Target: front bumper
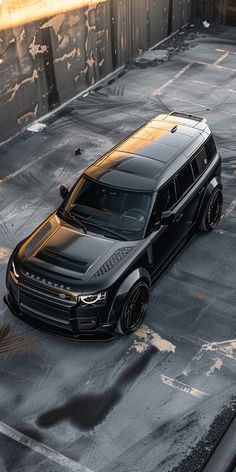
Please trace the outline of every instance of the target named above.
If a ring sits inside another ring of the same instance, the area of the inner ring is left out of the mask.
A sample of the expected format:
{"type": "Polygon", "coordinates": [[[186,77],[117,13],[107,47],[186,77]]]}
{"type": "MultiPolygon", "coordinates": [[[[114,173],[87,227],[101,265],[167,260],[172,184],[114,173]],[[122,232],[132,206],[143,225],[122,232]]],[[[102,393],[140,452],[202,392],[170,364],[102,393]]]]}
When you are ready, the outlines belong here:
{"type": "MultiPolygon", "coordinates": [[[[19,301],[19,290],[9,276],[8,283],[8,293],[3,299],[13,314],[27,323],[45,332],[79,341],[109,341],[115,338],[115,323],[102,323],[100,316],[93,316],[93,309],[90,317],[86,317],[85,311],[80,315],[75,316],[75,308],[68,309],[68,312],[62,311],[62,307],[55,303],[55,307],[50,300],[50,306],[44,304],[46,301],[42,292],[38,296],[38,291],[35,290],[35,297],[27,300],[27,291],[19,301]],[[97,319],[94,328],[86,329],[88,320],[92,320],[97,319]]],[[[29,287],[31,291],[33,289],[29,287]]],[[[95,312],[96,315],[99,313],[95,312]]]]}

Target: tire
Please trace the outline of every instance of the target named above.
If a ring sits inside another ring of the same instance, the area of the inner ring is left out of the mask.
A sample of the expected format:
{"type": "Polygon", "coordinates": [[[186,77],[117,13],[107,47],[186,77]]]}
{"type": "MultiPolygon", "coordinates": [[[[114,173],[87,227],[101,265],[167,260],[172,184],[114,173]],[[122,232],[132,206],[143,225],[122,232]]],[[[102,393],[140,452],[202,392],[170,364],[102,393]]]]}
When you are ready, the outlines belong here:
{"type": "Polygon", "coordinates": [[[214,191],[213,191],[206,205],[200,226],[201,231],[209,232],[213,230],[215,228],[221,217],[222,211],[223,202],[223,198],[222,189],[218,188],[214,191]]]}
{"type": "Polygon", "coordinates": [[[144,281],[140,281],[132,287],[127,296],[123,305],[121,314],[117,324],[116,331],[121,334],[125,334],[128,335],[136,331],[140,327],[143,322],[147,310],[149,299],[149,288],[148,284],[144,281]]]}

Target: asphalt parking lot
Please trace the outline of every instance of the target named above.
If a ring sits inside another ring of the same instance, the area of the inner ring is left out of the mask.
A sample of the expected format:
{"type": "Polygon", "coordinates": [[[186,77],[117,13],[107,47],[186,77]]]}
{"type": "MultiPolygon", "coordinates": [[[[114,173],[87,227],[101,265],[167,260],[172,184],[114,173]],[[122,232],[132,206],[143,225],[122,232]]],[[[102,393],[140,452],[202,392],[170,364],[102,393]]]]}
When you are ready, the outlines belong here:
{"type": "Polygon", "coordinates": [[[236,28],[224,27],[204,33],[191,32],[188,46],[161,65],[146,68],[130,67],[113,82],[77,99],[45,122],[46,127],[38,133],[26,131],[0,147],[0,271],[1,275],[0,292],[0,470],[15,472],[29,471],[64,472],[72,470],[88,472],[138,472],[199,471],[234,409],[236,366],[236,326],[235,317],[236,295],[236,189],[236,28]],[[154,116],[174,109],[207,117],[223,160],[224,205],[223,217],[217,229],[210,234],[198,234],[163,276],[153,286],[148,314],[144,326],[132,337],[119,337],[111,343],[76,343],[39,332],[14,317],[3,303],[5,270],[8,258],[15,245],[34,229],[60,202],[59,187],[62,182],[71,185],[84,168],[135,128],[154,116]],[[74,150],[80,146],[82,155],[75,155],[74,150]]]}

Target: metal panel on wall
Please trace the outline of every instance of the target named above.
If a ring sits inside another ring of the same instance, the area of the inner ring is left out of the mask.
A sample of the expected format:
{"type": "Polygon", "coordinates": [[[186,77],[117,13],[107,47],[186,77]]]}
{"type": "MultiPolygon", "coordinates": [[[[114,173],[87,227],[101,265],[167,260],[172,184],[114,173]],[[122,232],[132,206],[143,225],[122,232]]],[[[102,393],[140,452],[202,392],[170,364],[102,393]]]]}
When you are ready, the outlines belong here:
{"type": "Polygon", "coordinates": [[[190,0],[173,0],[173,13],[172,28],[172,32],[176,31],[187,23],[191,17],[192,7],[192,3],[194,3],[190,0]]]}
{"type": "Polygon", "coordinates": [[[1,21],[0,26],[0,117],[1,141],[16,133],[20,129],[99,80],[117,67],[123,64],[132,56],[156,43],[167,35],[169,29],[176,30],[190,19],[192,0],[109,0],[95,1],[86,7],[86,0],[62,0],[64,12],[60,11],[60,6],[47,0],[5,0],[0,6],[1,21]],[[46,17],[42,7],[47,4],[47,11],[54,8],[56,14],[46,17]],[[29,19],[29,10],[31,6],[34,21],[24,23],[24,19],[29,19]],[[84,4],[84,7],[69,9],[70,1],[72,6],[84,4]],[[38,18],[38,11],[42,12],[43,18],[38,18]],[[173,25],[169,22],[173,15],[173,25]],[[170,10],[173,1],[173,12],[170,10]],[[38,8],[33,8],[36,2],[38,8]]]}
{"type": "Polygon", "coordinates": [[[168,20],[169,4],[169,0],[149,0],[149,10],[148,27],[149,47],[153,45],[167,36],[168,32],[168,20]]]}

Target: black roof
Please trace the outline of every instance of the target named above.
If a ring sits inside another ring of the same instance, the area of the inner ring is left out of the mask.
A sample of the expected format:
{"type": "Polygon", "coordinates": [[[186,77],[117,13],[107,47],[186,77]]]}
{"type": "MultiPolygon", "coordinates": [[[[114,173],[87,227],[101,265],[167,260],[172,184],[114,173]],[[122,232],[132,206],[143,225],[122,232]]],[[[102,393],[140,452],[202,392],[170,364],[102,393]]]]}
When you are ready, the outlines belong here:
{"type": "Polygon", "coordinates": [[[94,179],[98,180],[102,183],[123,188],[136,189],[144,191],[150,190],[154,190],[157,186],[159,178],[170,164],[178,158],[184,150],[199,137],[204,132],[209,131],[206,121],[200,118],[189,115],[174,113],[167,115],[161,115],[150,121],[120,143],[86,170],[85,174],[94,179]]]}

